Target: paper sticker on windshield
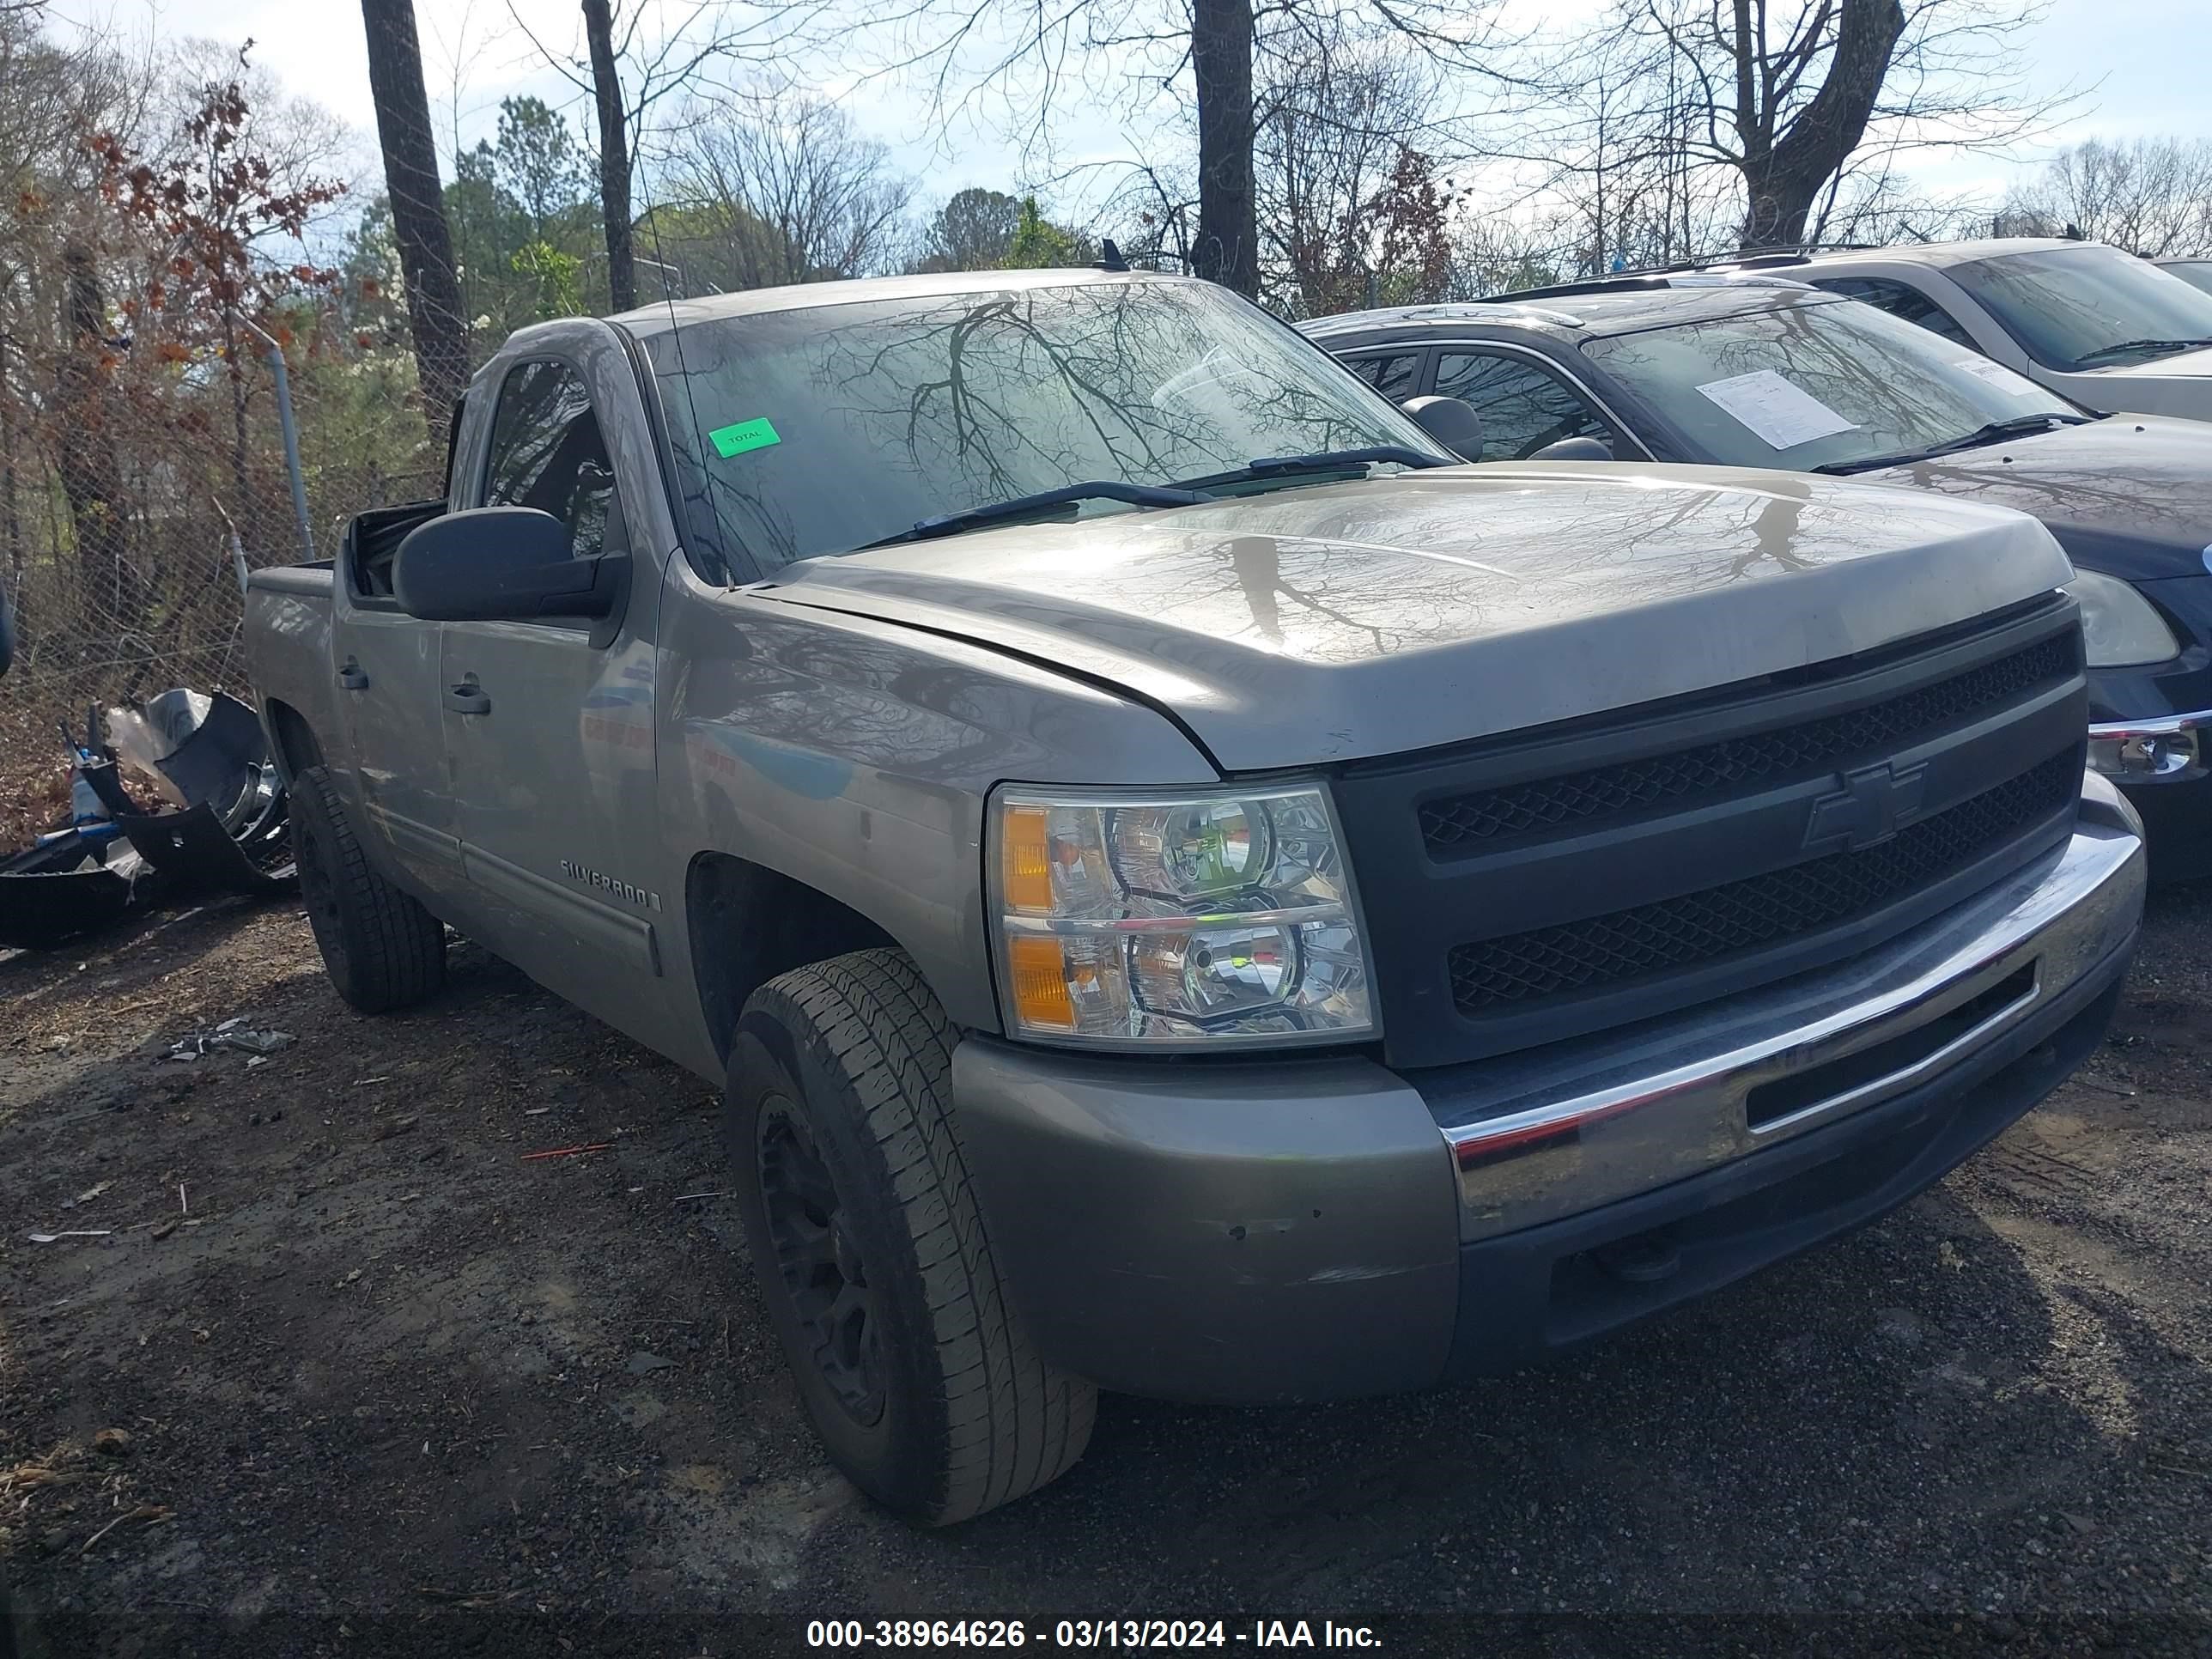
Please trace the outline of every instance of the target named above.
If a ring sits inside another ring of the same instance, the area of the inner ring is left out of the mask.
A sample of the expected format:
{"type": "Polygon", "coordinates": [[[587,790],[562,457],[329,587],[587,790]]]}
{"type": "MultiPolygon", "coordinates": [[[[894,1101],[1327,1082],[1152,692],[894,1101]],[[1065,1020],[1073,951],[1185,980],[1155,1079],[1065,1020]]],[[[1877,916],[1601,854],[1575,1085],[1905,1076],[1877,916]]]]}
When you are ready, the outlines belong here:
{"type": "Polygon", "coordinates": [[[2037,395],[2040,389],[2032,381],[2002,364],[1988,358],[1976,356],[1955,362],[1954,367],[2014,396],[2037,395]]]}
{"type": "Polygon", "coordinates": [[[1698,391],[1771,447],[1785,450],[1838,433],[1856,429],[1856,424],[1776,373],[1762,370],[1698,386],[1698,391]]]}
{"type": "Polygon", "coordinates": [[[770,421],[763,417],[725,426],[711,431],[708,435],[720,457],[727,459],[751,451],[779,444],[781,439],[770,421]]]}

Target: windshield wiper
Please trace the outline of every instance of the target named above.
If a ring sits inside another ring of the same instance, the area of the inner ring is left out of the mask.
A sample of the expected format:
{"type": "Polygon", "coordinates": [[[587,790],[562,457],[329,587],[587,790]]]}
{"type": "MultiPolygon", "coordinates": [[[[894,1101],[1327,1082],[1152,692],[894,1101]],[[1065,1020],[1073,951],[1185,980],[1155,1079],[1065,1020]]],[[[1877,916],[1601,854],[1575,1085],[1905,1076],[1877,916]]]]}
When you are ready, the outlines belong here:
{"type": "Polygon", "coordinates": [[[2139,351],[2163,356],[2212,346],[2212,338],[2197,337],[2169,339],[2150,338],[2123,342],[2092,351],[2075,358],[2075,367],[2079,368],[2124,353],[2139,351]]]}
{"type": "Polygon", "coordinates": [[[2045,413],[1989,422],[1961,436],[1925,447],[1818,465],[1810,470],[1820,474],[1846,475],[1901,465],[1998,441],[2008,437],[2036,434],[2049,430],[2054,423],[2069,425],[2086,423],[2093,417],[2072,413],[2045,413]]]}
{"type": "Polygon", "coordinates": [[[1257,458],[1229,471],[1179,482],[1178,488],[1203,489],[1222,484],[1307,473],[1340,471],[1371,463],[1392,463],[1416,469],[1455,465],[1452,460],[1404,446],[1377,445],[1291,455],[1257,458]]]}
{"type": "Polygon", "coordinates": [[[1089,500],[1110,500],[1135,506],[1160,507],[1193,505],[1216,499],[1194,488],[1140,485],[1119,481],[1102,480],[1073,483],[919,521],[909,529],[852,550],[855,551],[952,535],[1089,500]]]}

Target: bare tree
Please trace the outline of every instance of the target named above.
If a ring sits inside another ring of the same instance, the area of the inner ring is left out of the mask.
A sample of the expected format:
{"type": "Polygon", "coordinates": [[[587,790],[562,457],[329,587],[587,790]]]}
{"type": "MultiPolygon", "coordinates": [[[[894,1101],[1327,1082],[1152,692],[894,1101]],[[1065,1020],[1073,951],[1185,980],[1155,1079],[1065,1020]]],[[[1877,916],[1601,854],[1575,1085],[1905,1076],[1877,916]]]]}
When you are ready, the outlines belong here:
{"type": "Polygon", "coordinates": [[[436,155],[411,0],[362,0],[372,92],[426,416],[434,434],[442,434],[467,380],[468,367],[464,319],[438,173],[436,155]]]}
{"type": "Polygon", "coordinates": [[[582,0],[600,148],[599,174],[608,262],[611,308],[617,312],[629,310],[636,304],[630,198],[631,162],[627,117],[612,33],[612,16],[609,0],[582,0]]]}
{"type": "Polygon", "coordinates": [[[2212,140],[2151,137],[2115,142],[2092,139],[2057,155],[2033,181],[2012,192],[2001,215],[2008,228],[2027,234],[2060,234],[2070,225],[2086,236],[2151,257],[2212,252],[2212,140]]]}
{"type": "Polygon", "coordinates": [[[1577,72],[1546,100],[1540,131],[1523,136],[1522,159],[1537,165],[1544,194],[1559,211],[1550,218],[1547,260],[1563,274],[1597,276],[1616,268],[1670,264],[1735,238],[1742,222],[1727,169],[1700,163],[1695,149],[1702,82],[1680,57],[1627,30],[1598,36],[1577,58],[1577,72]]]}
{"type": "Polygon", "coordinates": [[[1940,148],[1999,149],[2039,131],[2069,98],[2031,96],[2019,76],[2015,44],[2023,27],[2039,15],[2039,0],[1622,0],[1607,37],[1607,52],[1631,71],[1622,121],[1652,136],[1679,126],[1680,151],[1699,167],[1723,171],[1735,185],[1741,211],[1735,240],[1743,246],[1802,241],[1826,197],[1832,204],[1840,179],[1869,157],[1885,167],[1900,155],[1940,148]]]}
{"type": "Polygon", "coordinates": [[[1189,55],[1194,84],[1198,141],[1199,207],[1196,234],[1191,251],[1194,273],[1252,298],[1259,292],[1258,236],[1254,166],[1253,70],[1254,22],[1252,0],[1193,0],[1189,55]]]}
{"type": "MultiPolygon", "coordinates": [[[[1176,140],[1195,139],[1195,223],[1175,226],[1191,272],[1254,296],[1261,290],[1262,253],[1254,146],[1267,57],[1274,41],[1340,31],[1355,16],[1392,35],[1399,47],[1463,70],[1471,82],[1508,82],[1493,26],[1501,0],[1191,0],[1188,10],[1152,8],[1131,0],[1073,0],[1043,8],[1014,0],[904,0],[903,9],[879,20],[901,31],[908,45],[898,65],[928,75],[940,113],[974,110],[989,99],[1034,143],[1042,143],[1063,89],[1079,80],[1087,96],[1109,95],[1118,80],[1130,104],[1176,140]],[[1190,125],[1158,118],[1163,93],[1188,103],[1190,125]]],[[[1160,181],[1174,168],[1164,155],[1146,154],[1131,166],[1174,212],[1160,181]]]]}
{"type": "Polygon", "coordinates": [[[114,353],[110,343],[106,299],[92,250],[82,242],[71,242],[64,252],[68,286],[62,326],[69,347],[62,357],[57,410],[79,440],[57,446],[57,467],[68,503],[80,567],[79,592],[90,619],[99,617],[119,618],[126,628],[137,623],[143,604],[130,545],[130,516],[112,441],[118,409],[110,388],[114,353]]]}
{"type": "Polygon", "coordinates": [[[599,163],[612,309],[626,310],[636,304],[634,195],[646,125],[653,110],[673,94],[690,94],[707,83],[710,70],[751,62],[770,62],[805,37],[808,24],[829,0],[775,0],[738,11],[708,0],[686,8],[672,27],[653,0],[581,0],[585,54],[550,46],[508,0],[509,14],[546,63],[593,102],[599,149],[599,163]]]}
{"type": "Polygon", "coordinates": [[[1273,307],[1293,316],[1319,316],[1350,307],[1439,301],[1456,289],[1450,224],[1470,188],[1432,153],[1456,144],[1450,121],[1438,119],[1443,96],[1433,67],[1388,33],[1338,16],[1286,31],[1263,44],[1255,155],[1264,259],[1262,293],[1273,307]]]}
{"type": "Polygon", "coordinates": [[[845,113],[819,97],[790,96],[756,89],[694,107],[664,167],[667,196],[649,220],[654,243],[693,283],[739,289],[856,276],[892,268],[901,250],[911,185],[892,168],[884,146],[860,137],[845,113]]]}

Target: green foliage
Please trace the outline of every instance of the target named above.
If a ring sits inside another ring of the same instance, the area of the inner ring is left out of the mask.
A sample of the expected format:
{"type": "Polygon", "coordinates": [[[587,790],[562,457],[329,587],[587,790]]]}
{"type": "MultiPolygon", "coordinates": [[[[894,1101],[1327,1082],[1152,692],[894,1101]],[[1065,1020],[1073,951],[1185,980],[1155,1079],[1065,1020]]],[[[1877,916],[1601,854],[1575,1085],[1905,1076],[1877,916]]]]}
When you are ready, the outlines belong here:
{"type": "Polygon", "coordinates": [[[539,320],[576,315],[583,309],[579,282],[582,261],[543,240],[534,240],[511,255],[510,265],[514,273],[536,284],[535,313],[539,320]]]}
{"type": "Polygon", "coordinates": [[[606,283],[600,218],[586,159],[568,119],[537,98],[509,98],[501,103],[495,141],[483,141],[459,154],[444,195],[465,310],[471,327],[471,356],[479,359],[517,328],[547,317],[605,309],[606,283]]]}
{"type": "Polygon", "coordinates": [[[1001,191],[970,186],[955,193],[932,218],[922,234],[922,252],[914,268],[920,272],[977,270],[1004,267],[1008,264],[1023,205],[1018,198],[1001,191]]]}
{"type": "Polygon", "coordinates": [[[665,263],[669,270],[645,267],[641,276],[641,294],[658,299],[666,282],[678,293],[731,292],[780,283],[812,280],[811,272],[792,267],[792,252],[773,227],[740,204],[708,201],[696,204],[656,207],[641,219],[635,240],[640,255],[665,263]]]}
{"type": "Polygon", "coordinates": [[[552,228],[568,223],[588,198],[588,184],[583,156],[565,119],[539,99],[526,97],[502,100],[493,158],[498,185],[529,221],[534,238],[543,240],[552,228]]]}
{"type": "Polygon", "coordinates": [[[1039,269],[1086,264],[1094,257],[1086,240],[1079,233],[1048,221],[1042,216],[1035,196],[1024,196],[1019,204],[1014,229],[1002,266],[1008,269],[1039,269]]]}

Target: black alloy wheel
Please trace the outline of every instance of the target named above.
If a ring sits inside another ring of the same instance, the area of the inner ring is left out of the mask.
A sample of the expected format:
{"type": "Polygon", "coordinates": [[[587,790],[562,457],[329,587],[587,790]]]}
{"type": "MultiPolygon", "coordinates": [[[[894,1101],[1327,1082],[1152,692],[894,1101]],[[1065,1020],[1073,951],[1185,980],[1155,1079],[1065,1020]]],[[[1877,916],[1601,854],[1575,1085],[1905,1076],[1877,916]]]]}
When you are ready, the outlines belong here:
{"type": "Polygon", "coordinates": [[[757,1149],[759,1176],[779,1276],[795,1314],[811,1338],[815,1364],[842,1408],[859,1427],[872,1427],[882,1418],[885,1401],[881,1314],[866,1263],[847,1222],[847,1213],[831,1176],[802,1119],[780,1095],[763,1102],[757,1149]]]}

